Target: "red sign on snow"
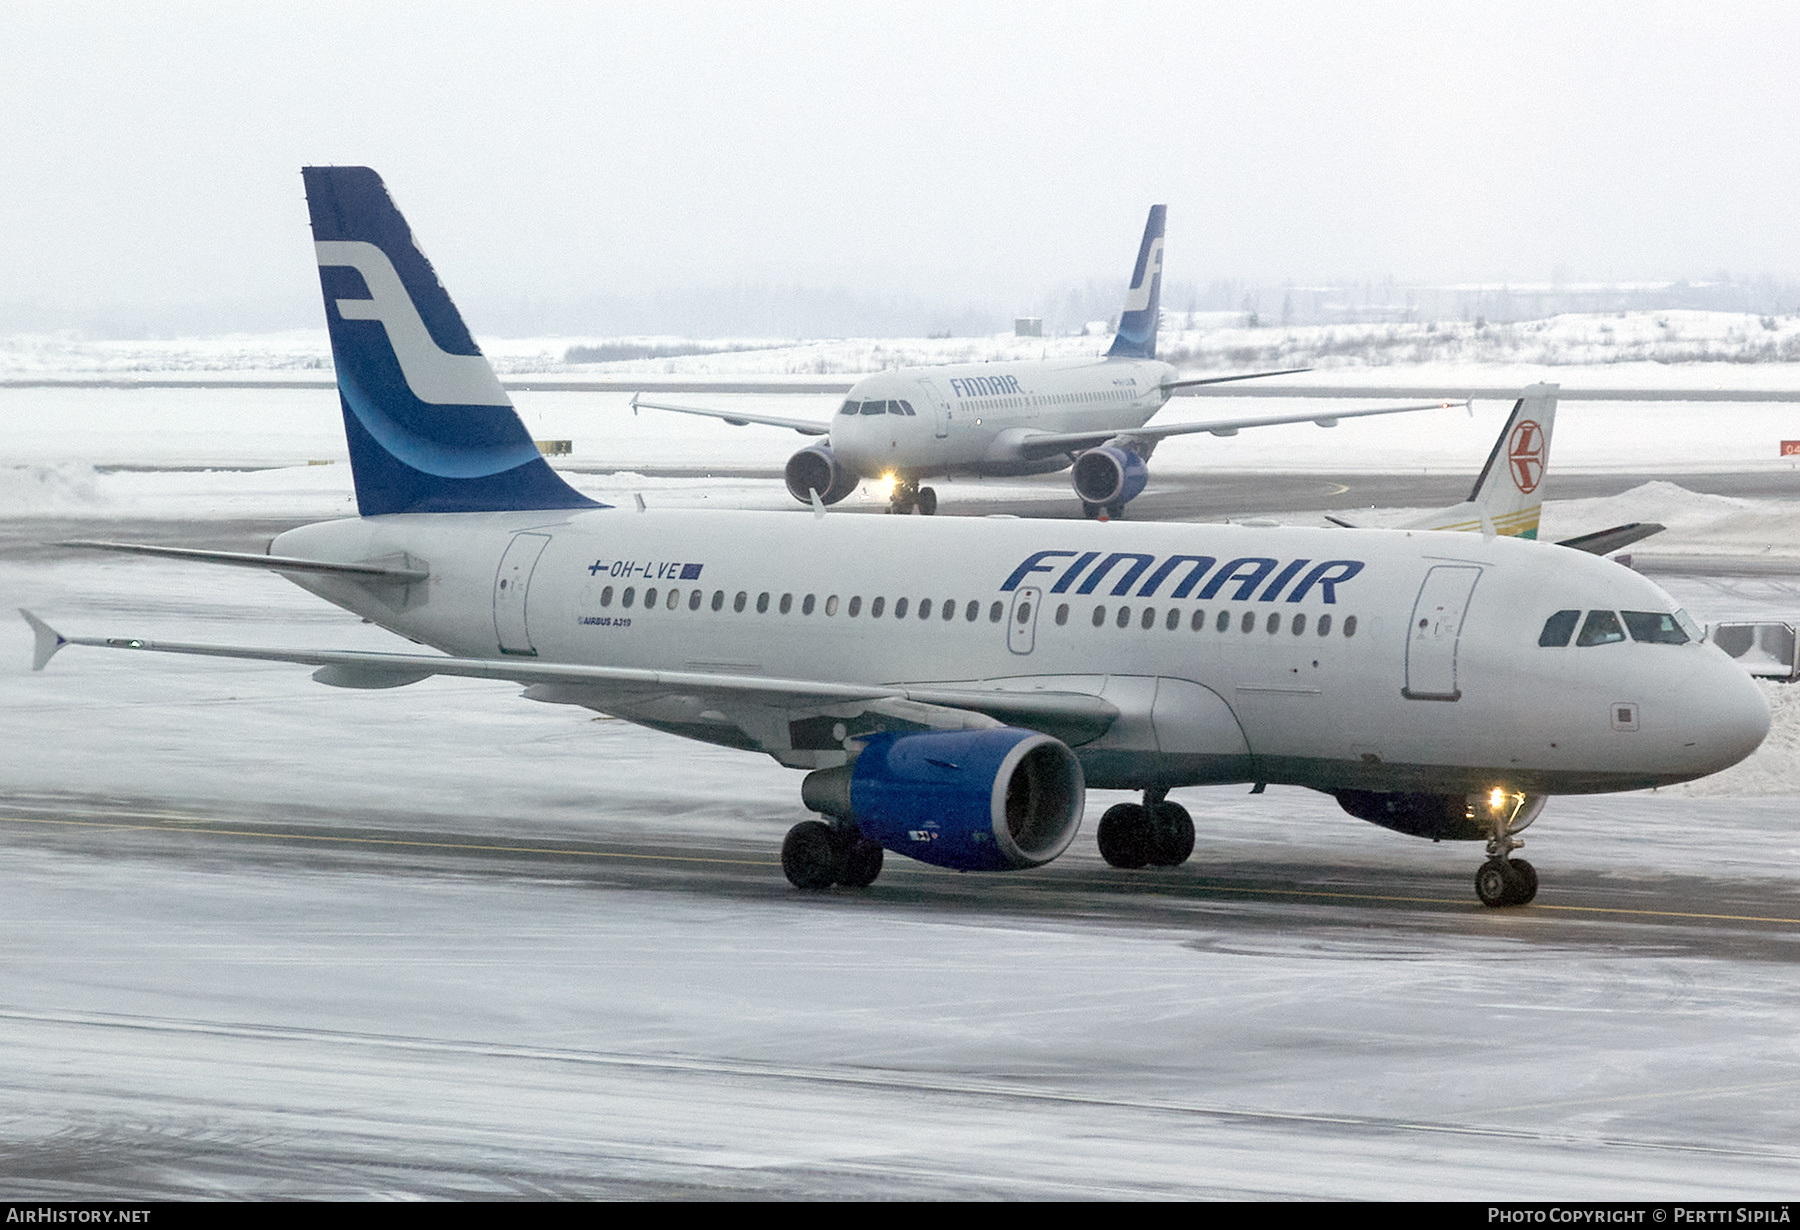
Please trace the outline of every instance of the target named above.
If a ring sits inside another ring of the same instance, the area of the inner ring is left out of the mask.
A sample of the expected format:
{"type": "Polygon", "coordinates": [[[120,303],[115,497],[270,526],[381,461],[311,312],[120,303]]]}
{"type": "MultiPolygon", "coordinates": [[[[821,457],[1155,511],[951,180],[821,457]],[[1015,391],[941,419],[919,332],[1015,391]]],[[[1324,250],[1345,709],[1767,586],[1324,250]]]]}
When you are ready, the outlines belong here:
{"type": "Polygon", "coordinates": [[[1509,466],[1515,486],[1523,494],[1531,494],[1542,480],[1545,461],[1545,445],[1544,434],[1539,424],[1531,420],[1522,420],[1515,428],[1509,442],[1509,466]]]}
{"type": "Polygon", "coordinates": [[[1795,456],[1800,456],[1800,440],[1782,440],[1780,455],[1784,457],[1795,456]]]}

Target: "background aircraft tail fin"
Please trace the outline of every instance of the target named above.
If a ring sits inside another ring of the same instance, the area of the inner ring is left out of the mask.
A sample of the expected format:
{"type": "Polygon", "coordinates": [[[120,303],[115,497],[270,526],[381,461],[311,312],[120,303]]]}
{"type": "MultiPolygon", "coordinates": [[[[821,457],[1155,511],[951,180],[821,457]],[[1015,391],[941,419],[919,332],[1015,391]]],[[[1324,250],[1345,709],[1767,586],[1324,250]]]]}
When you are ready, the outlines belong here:
{"type": "Polygon", "coordinates": [[[1115,339],[1107,357],[1154,358],[1160,311],[1160,299],[1166,206],[1159,204],[1151,207],[1115,339]]]}
{"type": "Polygon", "coordinates": [[[1561,386],[1553,384],[1537,384],[1524,389],[1493,447],[1466,503],[1425,515],[1405,524],[1402,528],[1478,532],[1533,539],[1537,537],[1557,401],[1561,386]]]}
{"type": "Polygon", "coordinates": [[[568,486],[545,462],[378,175],[365,167],[306,167],[303,173],[359,508],[364,517],[389,513],[554,509],[598,506],[568,486]]]}

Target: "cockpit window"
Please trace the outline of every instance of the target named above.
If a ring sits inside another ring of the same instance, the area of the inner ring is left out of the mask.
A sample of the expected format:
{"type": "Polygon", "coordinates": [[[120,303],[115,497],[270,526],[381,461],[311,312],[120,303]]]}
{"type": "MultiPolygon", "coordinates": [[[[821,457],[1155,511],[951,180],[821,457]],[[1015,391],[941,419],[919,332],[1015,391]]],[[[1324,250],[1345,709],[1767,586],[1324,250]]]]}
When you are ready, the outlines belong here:
{"type": "Polygon", "coordinates": [[[1563,610],[1557,612],[1548,618],[1540,635],[1538,643],[1541,647],[1564,647],[1568,644],[1580,615],[1580,610],[1563,610]]]}
{"type": "Polygon", "coordinates": [[[839,414],[847,416],[856,415],[859,411],[861,403],[854,400],[847,400],[840,409],[839,414]]]}
{"type": "Polygon", "coordinates": [[[1681,627],[1674,614],[1638,611],[1622,611],[1622,617],[1634,641],[1663,644],[1686,644],[1690,639],[1688,633],[1681,627]]]}
{"type": "Polygon", "coordinates": [[[865,416],[886,414],[888,402],[871,400],[863,403],[861,413],[865,416]]]}
{"type": "Polygon", "coordinates": [[[1577,638],[1577,647],[1584,647],[1625,641],[1625,633],[1615,612],[1608,610],[1595,610],[1589,612],[1577,638]]]}

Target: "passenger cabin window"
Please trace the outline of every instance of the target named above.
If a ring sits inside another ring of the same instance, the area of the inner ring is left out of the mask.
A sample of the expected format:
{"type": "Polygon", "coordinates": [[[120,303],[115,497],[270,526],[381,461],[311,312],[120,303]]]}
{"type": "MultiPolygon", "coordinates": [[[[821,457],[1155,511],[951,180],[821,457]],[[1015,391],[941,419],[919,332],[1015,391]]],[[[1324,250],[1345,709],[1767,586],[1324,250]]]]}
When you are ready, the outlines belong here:
{"type": "Polygon", "coordinates": [[[1686,644],[1690,639],[1673,614],[1637,611],[1623,611],[1621,614],[1633,640],[1638,642],[1662,644],[1686,644]]]}
{"type": "Polygon", "coordinates": [[[1625,633],[1615,612],[1607,610],[1596,610],[1588,613],[1577,639],[1577,647],[1584,647],[1625,641],[1625,633]]]}

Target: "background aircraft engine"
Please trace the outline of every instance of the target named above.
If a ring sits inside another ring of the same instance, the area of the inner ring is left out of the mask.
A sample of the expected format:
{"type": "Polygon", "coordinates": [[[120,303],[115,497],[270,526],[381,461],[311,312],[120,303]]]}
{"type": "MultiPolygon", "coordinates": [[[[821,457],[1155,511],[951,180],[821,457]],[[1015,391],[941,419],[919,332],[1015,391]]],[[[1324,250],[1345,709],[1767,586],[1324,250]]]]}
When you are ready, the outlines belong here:
{"type": "Polygon", "coordinates": [[[817,489],[824,504],[833,504],[842,500],[855,490],[859,480],[858,476],[839,463],[830,449],[823,445],[815,445],[793,454],[785,468],[785,479],[788,490],[799,502],[811,504],[810,491],[817,489]]]}
{"type": "Polygon", "coordinates": [[[982,730],[875,735],[852,765],[811,773],[803,783],[803,800],[813,810],[854,820],[862,834],[885,848],[925,862],[954,869],[999,871],[1039,866],[1059,856],[1074,838],[1083,812],[1086,786],[1078,760],[1066,745],[1048,736],[1015,727],[982,730]]]}
{"type": "Polygon", "coordinates": [[[1354,816],[1401,833],[1436,840],[1485,840],[1491,836],[1487,820],[1464,794],[1446,795],[1404,792],[1374,792],[1355,790],[1340,790],[1333,793],[1343,809],[1354,816]]]}
{"type": "Polygon", "coordinates": [[[1128,450],[1104,446],[1087,450],[1076,459],[1072,472],[1073,488],[1084,504],[1102,507],[1120,506],[1136,497],[1146,486],[1149,471],[1143,459],[1128,450]]]}

